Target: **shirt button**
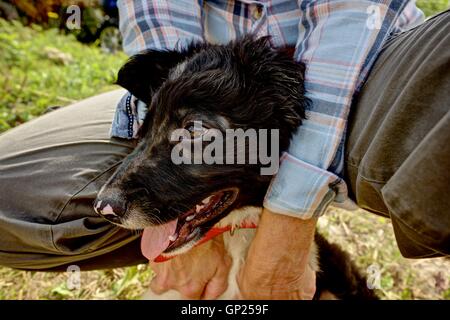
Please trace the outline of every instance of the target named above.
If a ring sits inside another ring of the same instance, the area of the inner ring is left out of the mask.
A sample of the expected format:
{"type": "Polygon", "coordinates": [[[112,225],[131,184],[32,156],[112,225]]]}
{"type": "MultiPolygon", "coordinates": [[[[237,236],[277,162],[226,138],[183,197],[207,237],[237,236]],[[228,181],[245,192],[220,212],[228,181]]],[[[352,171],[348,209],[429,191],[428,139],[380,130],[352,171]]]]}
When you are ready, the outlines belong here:
{"type": "Polygon", "coordinates": [[[252,16],[254,20],[258,20],[262,17],[263,7],[260,5],[256,5],[256,6],[253,11],[252,14],[252,16]]]}

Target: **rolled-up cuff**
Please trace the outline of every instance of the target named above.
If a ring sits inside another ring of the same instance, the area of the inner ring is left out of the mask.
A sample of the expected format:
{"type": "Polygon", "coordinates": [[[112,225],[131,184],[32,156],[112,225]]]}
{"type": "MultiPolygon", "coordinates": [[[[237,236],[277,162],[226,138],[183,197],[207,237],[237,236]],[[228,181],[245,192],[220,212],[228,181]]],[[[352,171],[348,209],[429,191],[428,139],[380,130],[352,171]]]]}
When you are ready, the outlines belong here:
{"type": "Polygon", "coordinates": [[[334,174],[320,168],[316,167],[296,158],[286,152],[282,157],[279,171],[272,181],[265,198],[264,203],[264,207],[274,212],[303,219],[308,219],[321,216],[332,201],[342,202],[346,199],[347,189],[344,181],[334,174]]]}

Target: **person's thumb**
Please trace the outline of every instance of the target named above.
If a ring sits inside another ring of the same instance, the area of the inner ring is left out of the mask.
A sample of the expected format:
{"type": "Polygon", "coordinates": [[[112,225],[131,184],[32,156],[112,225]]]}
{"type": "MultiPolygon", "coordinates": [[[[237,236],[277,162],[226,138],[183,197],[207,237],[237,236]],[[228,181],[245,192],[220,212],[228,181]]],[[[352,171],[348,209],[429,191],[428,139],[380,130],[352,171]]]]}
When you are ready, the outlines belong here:
{"type": "Polygon", "coordinates": [[[308,265],[305,270],[302,288],[302,297],[300,297],[304,300],[312,300],[315,294],[316,290],[316,272],[308,265]]]}

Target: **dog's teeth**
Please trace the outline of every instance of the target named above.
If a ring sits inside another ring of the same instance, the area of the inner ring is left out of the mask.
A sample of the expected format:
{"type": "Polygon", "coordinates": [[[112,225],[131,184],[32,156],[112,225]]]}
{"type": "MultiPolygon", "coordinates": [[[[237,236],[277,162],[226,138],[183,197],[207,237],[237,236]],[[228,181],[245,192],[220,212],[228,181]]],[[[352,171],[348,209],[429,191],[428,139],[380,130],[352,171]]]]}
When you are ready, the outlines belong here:
{"type": "Polygon", "coordinates": [[[204,207],[205,206],[197,205],[196,206],[196,213],[199,213],[204,207]]]}
{"type": "Polygon", "coordinates": [[[195,215],[191,215],[187,217],[186,218],[187,223],[188,222],[194,219],[195,215]]]}
{"type": "Polygon", "coordinates": [[[169,236],[168,239],[173,242],[174,241],[176,240],[178,235],[176,234],[169,236]]]}
{"type": "Polygon", "coordinates": [[[203,200],[202,201],[203,204],[206,204],[210,202],[211,198],[211,196],[208,197],[203,200]]]}

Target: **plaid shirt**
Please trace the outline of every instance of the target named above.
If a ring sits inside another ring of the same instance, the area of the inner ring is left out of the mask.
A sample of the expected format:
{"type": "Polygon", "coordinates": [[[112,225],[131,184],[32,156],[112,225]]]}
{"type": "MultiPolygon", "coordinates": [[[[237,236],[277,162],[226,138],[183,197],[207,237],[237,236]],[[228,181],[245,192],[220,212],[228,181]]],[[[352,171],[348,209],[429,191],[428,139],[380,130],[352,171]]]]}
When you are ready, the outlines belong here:
{"type": "MultiPolygon", "coordinates": [[[[120,26],[124,41],[124,50],[131,55],[145,49],[175,49],[193,40],[204,40],[214,43],[225,43],[250,32],[261,36],[270,35],[275,46],[291,45],[296,47],[295,57],[307,64],[305,80],[307,95],[312,102],[307,113],[308,118],[293,137],[290,148],[282,157],[279,171],[272,181],[263,205],[272,211],[306,219],[321,215],[329,203],[345,201],[347,193],[345,182],[340,178],[343,170],[343,151],[346,123],[353,97],[362,85],[383,45],[389,37],[412,27],[423,21],[423,14],[415,5],[414,1],[400,0],[264,0],[257,1],[245,0],[173,0],[169,1],[119,0],[120,26]]],[[[112,135],[124,138],[133,138],[146,110],[131,96],[127,94],[118,106],[112,129],[112,135]]]]}

